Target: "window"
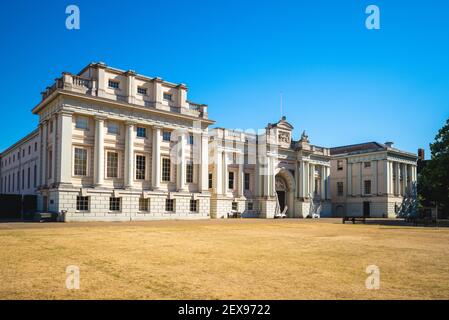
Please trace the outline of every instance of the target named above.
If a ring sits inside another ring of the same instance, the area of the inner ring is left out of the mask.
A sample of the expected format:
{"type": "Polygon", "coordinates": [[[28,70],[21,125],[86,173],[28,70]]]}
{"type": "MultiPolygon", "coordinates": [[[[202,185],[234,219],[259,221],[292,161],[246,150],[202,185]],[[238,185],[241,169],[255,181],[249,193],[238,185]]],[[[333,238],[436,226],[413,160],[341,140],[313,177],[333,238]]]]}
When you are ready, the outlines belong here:
{"type": "Polygon", "coordinates": [[[165,211],[168,212],[173,212],[174,210],[174,199],[166,199],[165,206],[165,211]]]}
{"type": "Polygon", "coordinates": [[[247,205],[247,210],[253,210],[253,202],[248,202],[247,205]]]}
{"type": "Polygon", "coordinates": [[[22,157],[26,156],[25,155],[25,149],[23,149],[22,152],[22,157]]]}
{"type": "Polygon", "coordinates": [[[89,204],[88,197],[86,196],[77,196],[76,203],[76,210],[79,211],[89,211],[89,204]]]}
{"type": "Polygon", "coordinates": [[[238,209],[238,203],[236,202],[232,202],[232,209],[233,211],[237,211],[238,209]]]}
{"type": "Polygon", "coordinates": [[[195,200],[191,199],[190,202],[190,212],[198,212],[198,200],[195,200]]]}
{"type": "Polygon", "coordinates": [[[110,197],[109,202],[109,210],[112,211],[120,211],[121,207],[121,198],[115,197],[110,197]]]}
{"type": "Polygon", "coordinates": [[[141,155],[136,155],[136,180],[145,180],[146,162],[146,157],[141,155]]]}
{"type": "Polygon", "coordinates": [[[36,143],[35,141],[34,150],[37,151],[38,145],[37,141],[36,143]]]}
{"type": "Polygon", "coordinates": [[[371,193],[371,180],[365,180],[364,183],[364,194],[366,195],[370,195],[371,193]]]}
{"type": "Polygon", "coordinates": [[[191,145],[195,144],[194,143],[194,138],[193,134],[189,134],[188,144],[191,145]]]}
{"type": "Polygon", "coordinates": [[[145,138],[146,136],[146,128],[141,127],[137,127],[137,137],[145,138]]]}
{"type": "Polygon", "coordinates": [[[108,122],[107,126],[107,130],[109,134],[113,134],[118,135],[119,133],[119,127],[118,123],[114,122],[108,122]]]}
{"type": "Polygon", "coordinates": [[[79,116],[77,117],[76,118],[76,127],[77,129],[86,130],[88,129],[88,118],[79,116]]]}
{"type": "Polygon", "coordinates": [[[244,188],[245,190],[249,190],[250,188],[250,175],[249,173],[245,173],[244,176],[244,188]]]}
{"type": "Polygon", "coordinates": [[[26,170],[22,169],[22,191],[25,187],[25,171],[26,170]]]}
{"type": "Polygon", "coordinates": [[[49,129],[51,134],[53,131],[53,121],[51,121],[49,122],[50,126],[49,129]]]}
{"type": "Polygon", "coordinates": [[[31,167],[28,167],[27,172],[27,188],[29,189],[31,186],[31,167]]]}
{"type": "Polygon", "coordinates": [[[49,150],[48,153],[48,178],[50,179],[52,178],[53,164],[52,154],[52,150],[49,150]]]}
{"type": "Polygon", "coordinates": [[[208,187],[210,190],[213,186],[213,175],[214,174],[210,173],[208,175],[208,187]]]}
{"type": "Polygon", "coordinates": [[[193,174],[194,169],[193,164],[190,160],[186,165],[186,183],[193,183],[193,174]]]}
{"type": "Polygon", "coordinates": [[[74,165],[74,175],[79,176],[86,176],[87,174],[87,149],[75,148],[74,165]]]}
{"type": "Polygon", "coordinates": [[[337,163],[337,170],[339,171],[343,170],[343,162],[342,160],[338,160],[337,163]]]}
{"type": "Polygon", "coordinates": [[[28,153],[30,156],[31,152],[31,145],[29,145],[28,149],[28,153]]]}
{"type": "Polygon", "coordinates": [[[364,168],[370,168],[371,166],[371,162],[364,162],[364,168]]]}
{"type": "Polygon", "coordinates": [[[344,190],[343,182],[337,182],[337,195],[339,196],[343,196],[344,190]]]}
{"type": "Polygon", "coordinates": [[[138,94],[147,95],[147,88],[141,87],[139,87],[138,86],[137,91],[138,94]]]}
{"type": "Polygon", "coordinates": [[[234,172],[229,172],[228,175],[228,188],[230,189],[234,189],[234,172]]]}
{"type": "Polygon", "coordinates": [[[21,190],[20,189],[20,171],[18,171],[17,174],[17,191],[21,190]]]}
{"type": "Polygon", "coordinates": [[[139,211],[146,212],[150,211],[149,210],[149,198],[145,198],[141,197],[140,199],[139,197],[139,211]]]}
{"type": "Polygon", "coordinates": [[[168,158],[163,158],[162,161],[162,181],[169,182],[170,180],[170,168],[171,164],[170,163],[170,159],[168,158]]]}
{"type": "Polygon", "coordinates": [[[35,189],[37,185],[37,165],[34,165],[34,174],[33,179],[34,177],[33,186],[35,189]]]}
{"type": "Polygon", "coordinates": [[[167,101],[172,101],[172,94],[167,92],[164,92],[163,95],[163,99],[167,101]]]}
{"type": "Polygon", "coordinates": [[[118,153],[116,152],[107,152],[107,170],[106,175],[107,173],[107,178],[118,178],[118,153]]]}
{"type": "Polygon", "coordinates": [[[167,142],[171,141],[171,132],[169,131],[163,131],[163,141],[169,141],[167,142]]]}
{"type": "Polygon", "coordinates": [[[113,80],[109,79],[108,84],[109,87],[115,89],[119,89],[119,86],[120,82],[118,81],[113,80]]]}

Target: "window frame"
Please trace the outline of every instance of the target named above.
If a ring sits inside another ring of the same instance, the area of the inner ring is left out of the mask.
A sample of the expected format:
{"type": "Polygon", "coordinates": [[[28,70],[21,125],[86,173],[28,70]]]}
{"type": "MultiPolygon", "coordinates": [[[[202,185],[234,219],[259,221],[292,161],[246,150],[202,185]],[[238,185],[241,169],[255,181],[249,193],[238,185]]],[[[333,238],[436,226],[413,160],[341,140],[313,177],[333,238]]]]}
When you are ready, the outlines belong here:
{"type": "Polygon", "coordinates": [[[194,183],[194,173],[195,173],[193,161],[189,160],[187,161],[186,162],[186,183],[194,183]]]}
{"type": "Polygon", "coordinates": [[[171,140],[171,131],[163,130],[162,135],[162,140],[166,142],[170,142],[171,140]],[[165,134],[169,135],[168,136],[168,140],[166,139],[165,138],[165,134]]]}
{"type": "Polygon", "coordinates": [[[120,178],[120,154],[118,151],[112,150],[106,150],[106,172],[105,177],[108,179],[116,179],[120,178]],[[117,161],[116,176],[112,176],[109,174],[110,166],[109,158],[109,154],[116,154],[117,156],[117,161]]]}
{"type": "Polygon", "coordinates": [[[343,169],[343,160],[337,160],[337,171],[342,171],[343,169]]]}
{"type": "Polygon", "coordinates": [[[165,203],[164,210],[165,208],[165,213],[174,213],[175,211],[175,199],[171,199],[167,198],[165,199],[165,203]]]}
{"type": "Polygon", "coordinates": [[[120,81],[118,80],[112,79],[108,79],[108,88],[116,90],[120,90],[120,81]]]}
{"type": "Polygon", "coordinates": [[[74,177],[84,177],[88,176],[88,172],[89,172],[88,168],[89,162],[89,152],[87,148],[78,146],[74,146],[73,149],[73,169],[72,173],[74,177]],[[76,165],[77,167],[76,158],[76,154],[77,156],[76,149],[85,151],[85,174],[77,174],[76,165]]]}
{"type": "Polygon", "coordinates": [[[138,181],[142,181],[147,179],[147,156],[143,154],[138,153],[136,154],[135,155],[135,169],[134,180],[138,181]],[[142,169],[141,167],[139,170],[138,166],[138,162],[140,165],[144,164],[143,165],[143,179],[142,176],[142,172],[140,172],[142,169]],[[143,158],[143,162],[141,161],[137,162],[139,161],[137,160],[140,159],[143,158]]]}
{"type": "Polygon", "coordinates": [[[342,181],[338,181],[337,184],[337,196],[340,197],[344,196],[344,183],[342,181]],[[341,185],[341,189],[340,191],[340,187],[341,185]]]}
{"type": "Polygon", "coordinates": [[[372,195],[372,181],[370,180],[364,180],[363,194],[366,195],[372,195]],[[370,192],[367,192],[367,190],[368,188],[369,189],[368,191],[370,192]]]}
{"type": "Polygon", "coordinates": [[[163,100],[166,101],[172,102],[173,100],[173,94],[169,92],[165,91],[167,92],[163,92],[163,100]]]}
{"type": "Polygon", "coordinates": [[[146,139],[147,137],[147,128],[145,127],[137,126],[136,129],[136,137],[139,138],[146,139]],[[138,133],[143,131],[144,132],[144,136],[138,135],[140,134],[138,133]]]}
{"type": "Polygon", "coordinates": [[[190,199],[189,204],[189,212],[192,213],[199,213],[199,200],[194,199],[190,199]]]}
{"type": "Polygon", "coordinates": [[[251,181],[250,173],[244,173],[244,190],[245,190],[249,191],[250,189],[250,179],[251,181]]]}
{"type": "Polygon", "coordinates": [[[148,88],[142,86],[138,86],[137,89],[137,94],[146,96],[148,92],[148,88]]]}
{"type": "Polygon", "coordinates": [[[233,171],[229,171],[228,174],[228,189],[233,190],[234,190],[235,184],[235,173],[233,171]],[[232,175],[232,180],[231,178],[232,175]],[[232,186],[231,184],[232,182],[232,186]]]}
{"type": "Polygon", "coordinates": [[[83,196],[77,195],[76,202],[76,211],[79,212],[89,212],[90,205],[89,196],[83,196]],[[80,209],[80,200],[84,200],[87,202],[82,204],[86,206],[85,208],[87,209],[80,209]],[[79,199],[82,198],[84,199],[79,199]]]}
{"type": "Polygon", "coordinates": [[[121,212],[122,208],[122,204],[121,197],[110,197],[109,200],[109,212],[115,212],[113,213],[120,212],[121,212]],[[114,209],[116,204],[118,204],[118,209],[114,209]]]}
{"type": "Polygon", "coordinates": [[[142,212],[146,213],[150,212],[150,198],[139,197],[138,211],[142,213],[142,212]]]}
{"type": "Polygon", "coordinates": [[[162,157],[161,162],[161,181],[166,183],[171,182],[171,161],[169,157],[162,157]],[[168,180],[165,179],[167,175],[165,174],[164,173],[164,168],[168,168],[168,180]],[[165,161],[168,161],[168,167],[165,165],[164,164],[165,161]]]}
{"type": "Polygon", "coordinates": [[[107,124],[107,133],[111,135],[120,135],[120,126],[118,122],[112,121],[108,121],[107,124]],[[113,127],[115,124],[117,131],[115,132],[110,130],[111,126],[110,128],[111,124],[113,127]]]}

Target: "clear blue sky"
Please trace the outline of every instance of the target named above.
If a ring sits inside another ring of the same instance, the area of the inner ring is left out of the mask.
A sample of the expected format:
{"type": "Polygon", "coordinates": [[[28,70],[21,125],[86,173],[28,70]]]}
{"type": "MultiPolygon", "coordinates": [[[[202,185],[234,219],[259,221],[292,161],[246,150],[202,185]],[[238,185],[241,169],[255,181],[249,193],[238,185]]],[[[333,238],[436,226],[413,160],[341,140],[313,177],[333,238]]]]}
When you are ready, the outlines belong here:
{"type": "Polygon", "coordinates": [[[312,143],[328,147],[375,140],[381,142],[392,140],[398,148],[414,152],[419,147],[424,147],[429,155],[428,146],[449,115],[449,1],[355,1],[274,1],[232,1],[228,0],[188,1],[32,1],[16,0],[1,3],[0,18],[1,110],[4,116],[0,118],[1,129],[0,150],[4,149],[37,126],[37,118],[29,111],[40,100],[40,92],[64,71],[76,72],[91,61],[103,61],[109,65],[123,69],[132,69],[142,74],[161,77],[169,81],[186,83],[189,87],[189,99],[210,105],[210,117],[217,121],[216,125],[233,128],[260,128],[280,118],[279,97],[282,90],[284,98],[284,113],[295,128],[295,139],[306,129],[312,143]],[[375,3],[381,11],[381,30],[366,30],[365,25],[365,7],[375,3]],[[65,29],[65,7],[70,4],[78,5],[81,12],[81,30],[65,29]]]}

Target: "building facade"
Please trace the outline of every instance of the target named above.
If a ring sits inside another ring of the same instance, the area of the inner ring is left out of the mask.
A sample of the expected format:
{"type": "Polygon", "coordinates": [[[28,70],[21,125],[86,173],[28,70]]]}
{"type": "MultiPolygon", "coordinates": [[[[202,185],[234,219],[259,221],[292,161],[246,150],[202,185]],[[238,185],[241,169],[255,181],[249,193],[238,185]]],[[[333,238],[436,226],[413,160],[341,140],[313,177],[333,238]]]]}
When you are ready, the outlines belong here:
{"type": "Polygon", "coordinates": [[[189,102],[186,86],[140,75],[131,70],[125,71],[109,67],[102,63],[91,63],[76,74],[65,73],[42,93],[42,100],[32,110],[39,118],[39,128],[0,154],[0,194],[37,195],[39,211],[60,213],[64,221],[116,221],[166,219],[193,219],[226,218],[237,212],[246,217],[271,218],[282,215],[293,218],[310,216],[319,213],[322,217],[364,213],[365,202],[369,202],[371,216],[393,216],[394,206],[400,199],[408,185],[416,181],[416,157],[386,145],[375,149],[352,150],[347,147],[329,149],[312,145],[304,131],[299,140],[292,138],[293,127],[285,117],[257,132],[210,128],[215,122],[208,118],[208,105],[189,102]],[[364,167],[369,162],[372,167],[364,167]]]}
{"type": "Polygon", "coordinates": [[[396,149],[390,141],[384,144],[373,142],[360,144],[331,148],[331,171],[332,181],[331,185],[332,201],[332,209],[335,216],[352,215],[374,217],[396,217],[397,210],[402,202],[404,197],[411,193],[411,187],[417,183],[417,155],[396,149]]]}

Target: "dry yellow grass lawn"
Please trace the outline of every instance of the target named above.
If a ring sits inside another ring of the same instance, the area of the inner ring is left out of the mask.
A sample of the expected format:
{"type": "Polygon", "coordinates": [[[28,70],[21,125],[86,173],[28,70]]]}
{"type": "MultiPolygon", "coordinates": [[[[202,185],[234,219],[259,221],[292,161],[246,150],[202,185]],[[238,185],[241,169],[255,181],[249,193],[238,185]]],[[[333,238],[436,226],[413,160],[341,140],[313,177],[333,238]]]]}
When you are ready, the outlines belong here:
{"type": "Polygon", "coordinates": [[[24,224],[6,223],[0,224],[0,299],[264,299],[410,299],[449,298],[449,228],[423,228],[371,225],[342,225],[340,220],[247,220],[174,221],[115,223],[24,224]],[[365,285],[365,268],[372,263],[380,267],[381,285],[379,290],[366,290],[365,285]],[[81,274],[81,290],[67,290],[65,286],[67,265],[79,265],[81,274]]]}

